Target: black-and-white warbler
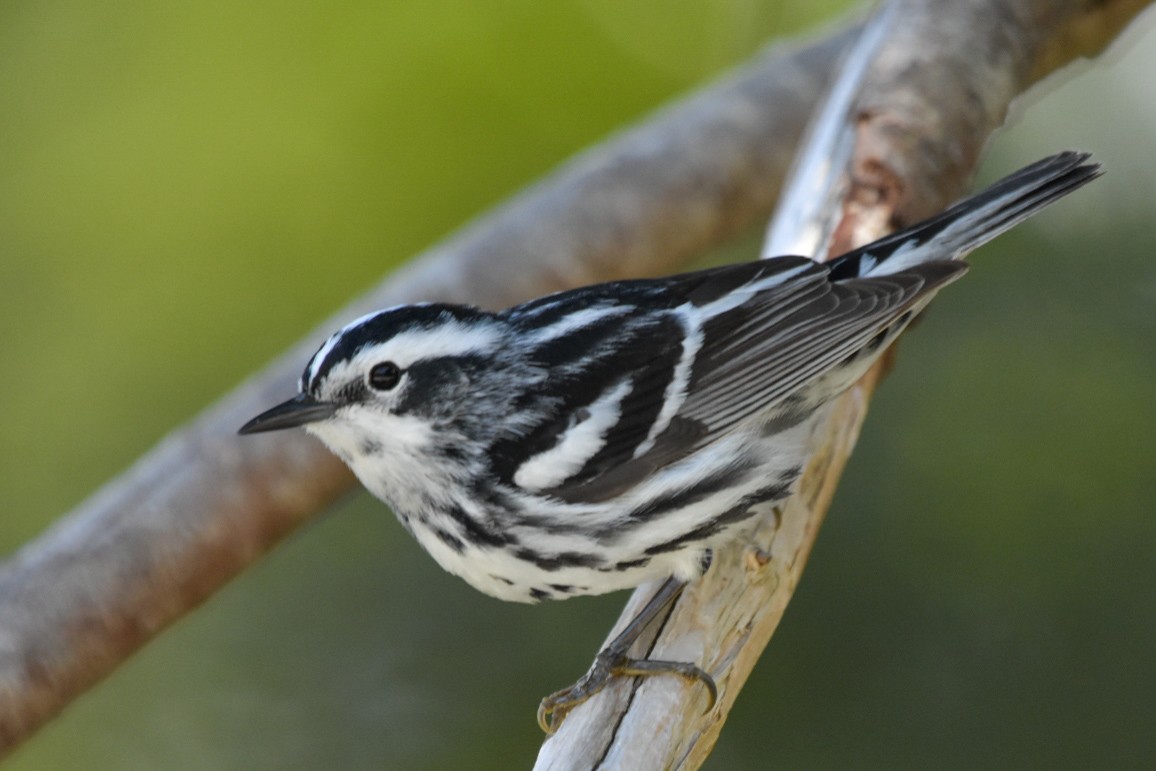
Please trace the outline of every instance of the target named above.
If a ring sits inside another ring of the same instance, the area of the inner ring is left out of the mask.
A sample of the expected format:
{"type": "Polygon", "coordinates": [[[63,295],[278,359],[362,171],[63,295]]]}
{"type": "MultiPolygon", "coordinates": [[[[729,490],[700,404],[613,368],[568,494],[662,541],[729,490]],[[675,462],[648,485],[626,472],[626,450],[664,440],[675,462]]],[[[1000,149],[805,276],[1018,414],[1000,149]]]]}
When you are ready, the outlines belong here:
{"type": "Polygon", "coordinates": [[[600,654],[587,678],[546,701],[545,710],[561,713],[598,690],[610,675],[674,671],[714,683],[693,664],[630,661],[625,651],[649,618],[706,568],[711,548],[736,537],[756,512],[789,496],[806,459],[809,435],[829,402],[856,382],[938,290],[967,271],[964,255],[1102,173],[1086,154],[1067,152],[1036,162],[928,220],[823,264],[790,256],[661,278],[612,282],[554,294],[494,313],[454,304],[396,306],[358,319],[331,336],[307,363],[297,396],[255,418],[240,430],[249,433],[303,426],[343,459],[372,493],[390,505],[403,524],[442,567],[493,597],[525,602],[610,592],[657,579],[668,579],[642,618],[600,654]]]}

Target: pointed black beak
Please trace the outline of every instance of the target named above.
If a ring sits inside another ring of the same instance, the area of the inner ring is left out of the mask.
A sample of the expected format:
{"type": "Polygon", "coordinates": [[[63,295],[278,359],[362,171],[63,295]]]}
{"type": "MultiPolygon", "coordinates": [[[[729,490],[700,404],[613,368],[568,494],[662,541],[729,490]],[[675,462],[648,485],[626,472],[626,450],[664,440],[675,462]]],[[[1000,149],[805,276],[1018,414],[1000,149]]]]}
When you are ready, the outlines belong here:
{"type": "Polygon", "coordinates": [[[240,434],[250,434],[291,428],[322,420],[332,416],[337,409],[337,405],[319,401],[307,394],[299,395],[262,413],[248,422],[238,430],[240,434]]]}

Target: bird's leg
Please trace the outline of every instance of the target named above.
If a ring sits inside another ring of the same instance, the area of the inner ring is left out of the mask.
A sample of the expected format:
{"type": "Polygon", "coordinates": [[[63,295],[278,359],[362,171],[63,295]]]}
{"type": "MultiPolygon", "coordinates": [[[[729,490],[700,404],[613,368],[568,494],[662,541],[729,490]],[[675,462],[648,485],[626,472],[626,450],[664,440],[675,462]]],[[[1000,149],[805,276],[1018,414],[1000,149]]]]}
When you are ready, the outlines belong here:
{"type": "Polygon", "coordinates": [[[658,674],[675,674],[692,681],[700,681],[707,687],[710,697],[709,709],[713,707],[717,699],[717,688],[712,677],[697,665],[687,662],[661,661],[631,658],[627,652],[652,622],[679,597],[687,583],[669,577],[626,627],[598,653],[589,671],[575,684],[545,697],[538,708],[538,722],[544,732],[552,735],[570,711],[599,692],[616,676],[650,676],[658,674]]]}

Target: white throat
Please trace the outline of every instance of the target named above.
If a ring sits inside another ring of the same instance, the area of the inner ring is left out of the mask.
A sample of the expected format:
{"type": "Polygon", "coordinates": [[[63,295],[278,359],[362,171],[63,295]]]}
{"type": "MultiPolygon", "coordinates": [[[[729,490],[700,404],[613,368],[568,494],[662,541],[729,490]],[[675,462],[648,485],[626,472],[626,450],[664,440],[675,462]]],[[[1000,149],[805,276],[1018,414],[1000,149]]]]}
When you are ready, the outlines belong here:
{"type": "Polygon", "coordinates": [[[308,426],[307,430],[319,438],[350,467],[365,487],[377,497],[390,505],[399,514],[418,514],[437,498],[437,492],[446,489],[448,480],[435,479],[440,464],[431,461],[430,455],[435,445],[435,432],[427,421],[417,416],[377,415],[360,410],[355,421],[339,417],[308,426]]]}

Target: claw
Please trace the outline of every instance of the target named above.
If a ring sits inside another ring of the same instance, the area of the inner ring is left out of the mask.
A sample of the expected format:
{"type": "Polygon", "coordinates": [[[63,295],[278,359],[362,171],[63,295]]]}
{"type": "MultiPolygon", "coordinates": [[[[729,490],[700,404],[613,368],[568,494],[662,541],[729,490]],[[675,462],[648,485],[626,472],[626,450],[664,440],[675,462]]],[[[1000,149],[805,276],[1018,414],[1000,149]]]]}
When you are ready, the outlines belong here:
{"type": "Polygon", "coordinates": [[[540,729],[547,735],[553,735],[564,718],[566,712],[559,710],[559,700],[568,689],[563,690],[542,698],[537,711],[537,719],[540,729]]]}
{"type": "Polygon", "coordinates": [[[714,708],[718,700],[718,689],[713,677],[699,666],[689,662],[660,661],[652,660],[627,660],[624,666],[615,670],[614,675],[642,677],[667,673],[681,676],[692,684],[697,681],[702,683],[708,690],[709,701],[707,706],[704,710],[704,714],[714,708]]]}
{"type": "Polygon", "coordinates": [[[589,671],[575,684],[549,695],[541,701],[538,711],[538,724],[546,734],[552,735],[570,711],[602,690],[615,674],[616,664],[626,660],[624,655],[620,654],[608,647],[597,655],[589,671]]]}
{"type": "Polygon", "coordinates": [[[718,690],[714,679],[702,668],[692,663],[684,662],[630,659],[607,648],[600,652],[590,670],[574,685],[551,694],[541,701],[537,713],[538,724],[546,735],[554,734],[569,712],[605,688],[614,677],[648,677],[660,674],[675,674],[691,682],[701,682],[708,690],[709,702],[703,714],[714,708],[718,698],[718,690]]]}

